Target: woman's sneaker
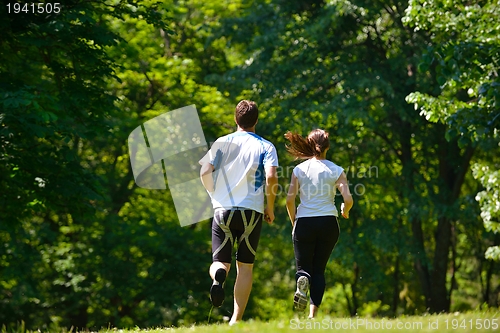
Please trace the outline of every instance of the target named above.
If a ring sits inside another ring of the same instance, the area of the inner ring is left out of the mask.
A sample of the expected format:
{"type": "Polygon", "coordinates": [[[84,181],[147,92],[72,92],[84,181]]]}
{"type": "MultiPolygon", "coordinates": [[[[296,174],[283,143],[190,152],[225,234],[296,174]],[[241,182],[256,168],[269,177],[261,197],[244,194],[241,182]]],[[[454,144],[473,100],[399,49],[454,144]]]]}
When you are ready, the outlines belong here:
{"type": "Polygon", "coordinates": [[[214,280],[210,290],[210,298],[213,306],[216,307],[220,307],[224,301],[225,295],[223,287],[223,284],[226,278],[226,272],[223,268],[219,268],[216,272],[214,280]]]}
{"type": "Polygon", "coordinates": [[[306,308],[308,300],[307,295],[309,287],[309,281],[307,277],[305,276],[300,276],[297,281],[297,289],[294,295],[294,306],[295,310],[300,311],[304,311],[306,308]]]}

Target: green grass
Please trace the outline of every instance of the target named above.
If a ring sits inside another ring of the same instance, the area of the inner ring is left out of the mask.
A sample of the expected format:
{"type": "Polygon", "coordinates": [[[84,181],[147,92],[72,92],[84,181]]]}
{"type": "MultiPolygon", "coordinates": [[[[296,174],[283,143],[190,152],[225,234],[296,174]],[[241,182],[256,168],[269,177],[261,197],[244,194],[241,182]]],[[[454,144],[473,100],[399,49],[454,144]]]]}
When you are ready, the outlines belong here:
{"type": "Polygon", "coordinates": [[[276,333],[309,332],[351,332],[356,333],[379,332],[424,333],[439,333],[443,332],[454,333],[479,332],[500,332],[500,309],[491,308],[488,310],[436,315],[410,316],[403,316],[396,318],[374,318],[366,317],[344,318],[336,318],[327,316],[319,317],[314,320],[308,320],[304,317],[295,317],[285,320],[274,320],[267,322],[252,320],[244,321],[231,327],[226,323],[205,324],[179,328],[123,329],[114,328],[110,329],[102,329],[97,332],[92,332],[88,330],[78,331],[71,329],[60,329],[30,331],[25,329],[23,324],[15,329],[0,328],[0,333],[42,333],[46,332],[63,333],[75,333],[79,332],[92,333],[220,333],[241,332],[276,333]]]}
{"type": "Polygon", "coordinates": [[[226,324],[220,323],[209,325],[194,325],[189,327],[175,328],[140,329],[124,330],[116,329],[99,331],[99,333],[208,333],[253,332],[272,333],[305,331],[332,332],[354,332],[358,333],[373,332],[387,332],[424,333],[431,332],[436,333],[447,332],[451,333],[466,332],[500,332],[500,314],[498,310],[479,311],[464,313],[445,314],[439,315],[411,316],[400,317],[395,319],[385,318],[346,318],[320,317],[313,321],[297,317],[286,320],[276,320],[265,322],[251,320],[243,322],[231,327],[226,324]]]}

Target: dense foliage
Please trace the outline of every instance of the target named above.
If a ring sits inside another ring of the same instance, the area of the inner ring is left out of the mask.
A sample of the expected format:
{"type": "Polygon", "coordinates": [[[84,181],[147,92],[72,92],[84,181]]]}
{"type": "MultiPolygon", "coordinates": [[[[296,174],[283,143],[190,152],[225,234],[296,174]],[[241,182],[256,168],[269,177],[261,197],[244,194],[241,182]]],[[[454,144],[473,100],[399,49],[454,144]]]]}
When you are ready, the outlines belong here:
{"type": "MultiPolygon", "coordinates": [[[[129,133],[146,121],[171,110],[195,103],[207,142],[234,130],[233,107],[240,98],[256,99],[261,111],[257,132],[276,144],[280,160],[280,186],[276,223],[264,226],[255,269],[254,287],[245,317],[265,319],[291,316],[290,298],[294,287],[294,262],[290,228],[283,202],[294,161],[286,154],[283,135],[289,129],[305,134],[316,126],[329,130],[332,146],[328,158],[345,168],[356,203],[349,220],[341,220],[341,236],[327,269],[327,290],[321,311],[333,316],[362,315],[396,316],[402,314],[464,310],[484,305],[498,307],[500,298],[499,248],[500,190],[499,129],[500,124],[499,39],[499,1],[348,1],[255,0],[251,1],[100,1],[66,0],[59,13],[8,13],[5,5],[0,12],[0,215],[0,324],[9,327],[24,322],[27,328],[72,327],[88,328],[169,326],[205,322],[211,309],[209,302],[210,226],[208,220],[183,229],[179,224],[169,190],[145,190],[135,185],[126,143],[129,133]]],[[[228,301],[211,315],[215,321],[232,313],[232,303],[228,301]]],[[[228,286],[234,281],[234,271],[230,273],[228,286]]]]}

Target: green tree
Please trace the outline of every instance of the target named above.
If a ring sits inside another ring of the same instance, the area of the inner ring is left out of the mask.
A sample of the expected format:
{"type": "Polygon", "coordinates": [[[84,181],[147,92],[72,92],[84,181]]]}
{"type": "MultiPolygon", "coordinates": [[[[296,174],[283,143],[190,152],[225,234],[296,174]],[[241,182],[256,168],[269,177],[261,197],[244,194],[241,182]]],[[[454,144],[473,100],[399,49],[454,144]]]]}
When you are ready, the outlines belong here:
{"type": "Polygon", "coordinates": [[[94,167],[107,189],[101,217],[104,227],[99,234],[99,255],[102,259],[100,280],[98,284],[99,303],[92,306],[94,317],[92,325],[103,325],[110,316],[112,325],[119,327],[171,325],[179,325],[205,321],[210,310],[210,304],[207,293],[210,281],[207,271],[210,261],[210,228],[206,221],[185,229],[180,227],[169,191],[139,189],[135,184],[129,160],[127,138],[131,131],[146,121],[169,111],[195,103],[208,142],[214,141],[216,137],[231,130],[232,108],[224,95],[203,81],[206,75],[223,71],[229,67],[220,43],[204,44],[212,24],[217,24],[217,17],[231,10],[221,2],[215,2],[177,3],[168,14],[171,21],[164,29],[150,25],[140,18],[127,17],[123,20],[110,19],[111,29],[124,40],[107,50],[109,56],[117,61],[119,82],[112,82],[109,87],[120,100],[117,111],[113,116],[112,136],[104,137],[89,145],[88,157],[100,162],[94,167]],[[106,236],[120,231],[117,236],[110,238],[106,236]],[[212,15],[212,20],[205,20],[212,15]]]}
{"type": "Polygon", "coordinates": [[[110,30],[103,17],[140,16],[152,23],[163,26],[157,6],[152,3],[135,6],[132,1],[117,1],[114,5],[81,1],[68,1],[61,6],[59,13],[8,13],[6,5],[1,8],[2,48],[0,55],[0,103],[1,187],[0,237],[5,245],[0,252],[0,273],[2,277],[0,297],[0,321],[6,324],[24,321],[27,327],[43,327],[51,323],[82,327],[87,325],[89,289],[96,276],[91,264],[94,260],[92,242],[93,231],[99,226],[94,217],[104,193],[99,177],[93,170],[93,164],[85,153],[86,145],[99,137],[108,135],[111,125],[110,118],[115,109],[116,97],[108,92],[108,81],[116,79],[113,60],[105,53],[105,48],[116,43],[119,37],[110,30]]]}
{"type": "MultiPolygon", "coordinates": [[[[413,103],[427,119],[433,122],[446,124],[446,136],[449,141],[458,138],[461,146],[470,145],[478,147],[488,154],[498,151],[499,137],[498,133],[500,114],[499,108],[500,92],[500,83],[498,74],[500,58],[500,40],[495,27],[499,22],[500,11],[497,1],[481,1],[475,4],[464,1],[455,2],[441,1],[435,2],[431,6],[425,5],[420,1],[411,1],[404,21],[415,30],[425,30],[432,33],[432,45],[428,49],[419,68],[424,72],[431,68],[435,71],[440,87],[437,93],[429,94],[414,92],[407,97],[408,102],[413,103]],[[431,18],[440,16],[438,21],[431,18]]],[[[487,190],[478,194],[485,226],[488,231],[498,232],[498,222],[493,222],[499,215],[498,183],[497,174],[489,169],[488,164],[493,163],[498,169],[498,161],[493,161],[491,157],[474,165],[474,175],[487,190]]],[[[492,259],[499,259],[497,246],[488,249],[487,256],[492,259]]]]}
{"type": "Polygon", "coordinates": [[[421,73],[416,69],[429,45],[431,32],[411,29],[403,24],[407,3],[398,1],[317,1],[304,3],[299,1],[255,1],[246,7],[243,16],[226,20],[218,35],[228,38],[228,44],[243,55],[238,66],[219,79],[219,84],[236,96],[249,95],[260,102],[266,116],[265,133],[281,142],[285,130],[305,130],[320,126],[331,132],[334,143],[334,160],[350,169],[377,166],[379,177],[358,179],[356,171],[350,179],[355,183],[362,182],[369,191],[357,199],[352,218],[343,230],[348,240],[341,239],[337,248],[342,266],[350,272],[350,312],[355,315],[365,303],[381,301],[382,307],[388,305],[391,313],[428,309],[433,312],[450,311],[452,293],[457,289],[457,274],[461,260],[479,260],[459,256],[468,245],[466,240],[457,238],[456,233],[467,223],[467,227],[478,228],[477,218],[469,222],[464,218],[474,216],[475,207],[467,204],[471,193],[464,193],[464,184],[470,184],[469,166],[476,150],[471,144],[459,145],[459,138],[445,139],[445,126],[419,116],[419,112],[405,102],[405,97],[415,91],[431,94],[439,90],[439,83],[431,73],[421,73]],[[400,292],[408,296],[403,303],[399,298],[400,292]]]}

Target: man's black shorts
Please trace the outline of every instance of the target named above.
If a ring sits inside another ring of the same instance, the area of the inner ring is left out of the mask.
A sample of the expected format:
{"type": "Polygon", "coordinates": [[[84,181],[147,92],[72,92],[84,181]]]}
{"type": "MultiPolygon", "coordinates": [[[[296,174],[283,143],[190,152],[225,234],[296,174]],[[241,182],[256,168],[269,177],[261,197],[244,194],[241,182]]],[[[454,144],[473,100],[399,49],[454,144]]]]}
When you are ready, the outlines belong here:
{"type": "Polygon", "coordinates": [[[218,261],[227,263],[231,263],[232,259],[232,252],[235,240],[238,242],[238,248],[236,254],[236,260],[243,263],[254,263],[262,226],[263,214],[256,211],[243,208],[235,207],[229,210],[221,209],[216,209],[214,213],[214,217],[212,225],[212,247],[213,261],[218,261]]]}

